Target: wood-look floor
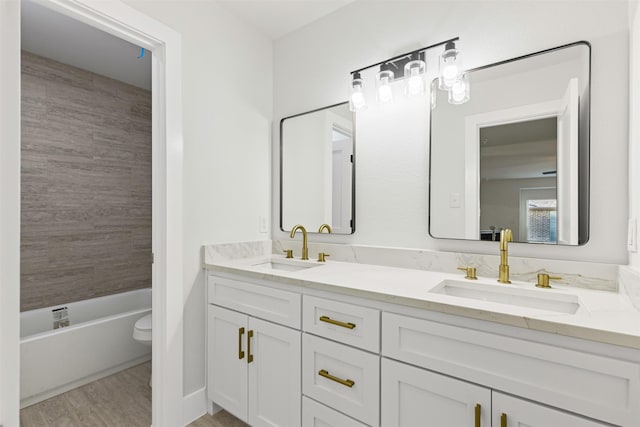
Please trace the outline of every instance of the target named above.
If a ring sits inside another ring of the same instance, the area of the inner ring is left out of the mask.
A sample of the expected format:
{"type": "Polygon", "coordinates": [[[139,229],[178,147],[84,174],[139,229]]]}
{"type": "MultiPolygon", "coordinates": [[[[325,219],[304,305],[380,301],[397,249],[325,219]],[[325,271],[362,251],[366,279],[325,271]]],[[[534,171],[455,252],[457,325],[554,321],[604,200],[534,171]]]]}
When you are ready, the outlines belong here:
{"type": "MultiPolygon", "coordinates": [[[[151,388],[147,385],[151,374],[151,364],[148,362],[78,388],[21,410],[20,427],[149,427],[151,423],[151,388]]],[[[247,427],[247,425],[225,411],[221,411],[213,416],[207,414],[190,424],[189,427],[247,427]]]]}

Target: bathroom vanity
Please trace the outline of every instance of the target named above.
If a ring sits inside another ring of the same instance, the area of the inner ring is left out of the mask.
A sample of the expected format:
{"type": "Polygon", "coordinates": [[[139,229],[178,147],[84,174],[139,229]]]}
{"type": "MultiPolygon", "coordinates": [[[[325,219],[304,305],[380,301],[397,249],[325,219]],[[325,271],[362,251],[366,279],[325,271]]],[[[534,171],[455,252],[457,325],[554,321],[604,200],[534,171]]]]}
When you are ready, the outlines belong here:
{"type": "Polygon", "coordinates": [[[467,281],[462,274],[333,261],[324,263],[273,256],[270,250],[227,259],[204,256],[207,271],[208,355],[207,398],[253,426],[419,426],[559,426],[568,427],[615,426],[636,427],[640,425],[640,313],[623,293],[557,286],[551,289],[538,289],[531,283],[498,284],[492,276],[467,281]]]}

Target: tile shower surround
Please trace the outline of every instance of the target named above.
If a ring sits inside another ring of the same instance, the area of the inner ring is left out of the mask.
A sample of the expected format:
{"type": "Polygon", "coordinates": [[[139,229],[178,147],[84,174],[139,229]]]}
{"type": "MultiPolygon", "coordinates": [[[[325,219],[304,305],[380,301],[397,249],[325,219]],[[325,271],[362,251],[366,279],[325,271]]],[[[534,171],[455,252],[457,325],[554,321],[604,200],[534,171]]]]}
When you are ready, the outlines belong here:
{"type": "Polygon", "coordinates": [[[151,92],[23,51],[22,55],[21,182],[21,311],[29,310],[147,287],[151,285],[151,92]]]}

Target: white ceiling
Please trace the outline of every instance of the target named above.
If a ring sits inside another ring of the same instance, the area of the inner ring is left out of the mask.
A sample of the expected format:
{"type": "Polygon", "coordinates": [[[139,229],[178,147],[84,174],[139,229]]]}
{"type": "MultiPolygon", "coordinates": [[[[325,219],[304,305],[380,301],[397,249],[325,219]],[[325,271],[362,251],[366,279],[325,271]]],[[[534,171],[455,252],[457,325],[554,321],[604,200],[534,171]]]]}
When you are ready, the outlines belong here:
{"type": "Polygon", "coordinates": [[[218,0],[219,4],[250,26],[255,28],[264,35],[272,39],[279,38],[327,15],[334,11],[356,0],[218,0]]]}
{"type": "Polygon", "coordinates": [[[143,58],[137,59],[141,52],[141,48],[109,34],[27,0],[23,0],[21,4],[21,37],[22,49],[38,55],[118,80],[145,89],[151,89],[151,52],[146,52],[143,58]]]}

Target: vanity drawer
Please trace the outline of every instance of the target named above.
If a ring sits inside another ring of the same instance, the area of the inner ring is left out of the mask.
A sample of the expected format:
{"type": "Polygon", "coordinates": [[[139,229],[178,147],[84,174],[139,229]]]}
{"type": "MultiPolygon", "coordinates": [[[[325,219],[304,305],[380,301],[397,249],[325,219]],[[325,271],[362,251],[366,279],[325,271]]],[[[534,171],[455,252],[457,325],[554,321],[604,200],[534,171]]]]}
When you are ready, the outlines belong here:
{"type": "Polygon", "coordinates": [[[303,397],[302,410],[302,427],[366,427],[366,425],[348,417],[345,415],[315,401],[307,397],[303,397]]]}
{"type": "Polygon", "coordinates": [[[228,279],[210,275],[208,279],[208,303],[225,307],[300,330],[301,321],[300,317],[301,311],[301,294],[290,292],[245,282],[228,279]]]}
{"type": "Polygon", "coordinates": [[[388,357],[519,396],[617,425],[623,425],[637,415],[637,403],[640,399],[640,364],[632,362],[492,333],[384,312],[382,316],[382,354],[388,357]]]}
{"type": "Polygon", "coordinates": [[[303,330],[307,332],[361,348],[375,353],[379,352],[380,340],[380,314],[379,310],[306,295],[303,298],[303,330]]]}
{"type": "Polygon", "coordinates": [[[379,356],[375,355],[305,333],[303,337],[303,357],[302,364],[303,394],[374,427],[379,426],[379,410],[380,360],[379,356]]]}

